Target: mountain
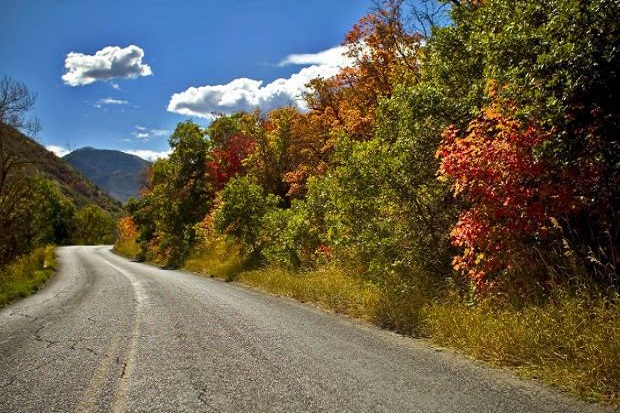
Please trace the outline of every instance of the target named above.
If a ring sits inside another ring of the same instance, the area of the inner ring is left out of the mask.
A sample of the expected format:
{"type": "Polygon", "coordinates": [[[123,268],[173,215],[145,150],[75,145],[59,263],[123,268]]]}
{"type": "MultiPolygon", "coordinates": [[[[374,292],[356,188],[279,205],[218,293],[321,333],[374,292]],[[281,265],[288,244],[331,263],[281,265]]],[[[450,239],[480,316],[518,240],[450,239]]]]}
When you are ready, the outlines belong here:
{"type": "Polygon", "coordinates": [[[122,212],[122,207],[118,201],[114,199],[63,160],[35,141],[18,132],[14,131],[9,139],[0,139],[3,154],[26,162],[31,174],[39,175],[56,183],[59,189],[64,196],[72,200],[78,209],[88,204],[95,204],[111,213],[116,214],[122,212]]]}
{"type": "Polygon", "coordinates": [[[136,156],[114,150],[109,150],[97,149],[90,147],[86,147],[74,151],[62,158],[64,160],[91,180],[117,200],[124,203],[131,197],[138,197],[140,188],[142,187],[143,178],[145,170],[151,163],[136,156]]]}

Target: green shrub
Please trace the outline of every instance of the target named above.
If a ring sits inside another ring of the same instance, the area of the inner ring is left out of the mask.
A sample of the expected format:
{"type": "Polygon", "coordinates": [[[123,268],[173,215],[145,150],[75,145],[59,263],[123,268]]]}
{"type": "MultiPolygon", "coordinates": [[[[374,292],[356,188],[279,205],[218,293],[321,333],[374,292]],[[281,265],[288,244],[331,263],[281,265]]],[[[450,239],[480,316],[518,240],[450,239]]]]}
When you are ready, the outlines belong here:
{"type": "Polygon", "coordinates": [[[264,216],[270,210],[276,207],[279,201],[277,196],[270,194],[265,194],[261,186],[251,183],[248,178],[243,177],[231,180],[222,191],[220,195],[221,203],[214,213],[214,228],[221,233],[226,235],[239,243],[243,251],[254,256],[259,255],[264,245],[264,241],[261,237],[264,216]]]}

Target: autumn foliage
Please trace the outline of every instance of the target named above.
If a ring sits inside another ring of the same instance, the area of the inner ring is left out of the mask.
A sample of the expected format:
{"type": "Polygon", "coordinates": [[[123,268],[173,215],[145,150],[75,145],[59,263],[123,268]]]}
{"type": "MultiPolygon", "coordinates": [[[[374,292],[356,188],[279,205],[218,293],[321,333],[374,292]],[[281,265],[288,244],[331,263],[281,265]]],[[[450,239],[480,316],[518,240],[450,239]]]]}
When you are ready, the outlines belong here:
{"type": "Polygon", "coordinates": [[[329,250],[331,259],[349,262],[361,274],[382,284],[415,286],[421,271],[438,283],[458,273],[481,292],[486,285],[522,278],[525,266],[537,267],[534,283],[547,285],[551,274],[586,274],[615,287],[617,279],[618,141],[617,80],[608,73],[618,62],[614,37],[618,10],[602,0],[583,7],[565,0],[513,2],[502,0],[478,2],[437,2],[437,10],[451,9],[452,25],[438,26],[428,8],[403,15],[410,7],[400,0],[387,0],[353,26],[343,41],[349,63],[333,77],[312,79],[305,90],[305,108],[287,107],[218,116],[206,129],[191,122],[181,123],[171,138],[172,156],[154,164],[143,198],[131,207],[141,246],[171,265],[179,265],[198,241],[195,233],[206,216],[222,225],[209,229],[234,239],[257,259],[272,260],[290,267],[313,266],[316,248],[329,250]],[[423,35],[411,27],[415,17],[430,29],[423,35]]]}
{"type": "Polygon", "coordinates": [[[254,144],[253,140],[249,137],[239,134],[235,134],[227,138],[226,142],[222,146],[214,148],[211,152],[211,160],[207,162],[206,168],[208,172],[212,177],[218,190],[223,188],[228,181],[233,177],[240,174],[244,171],[243,161],[252,151],[254,144]]]}
{"type": "Polygon", "coordinates": [[[408,33],[399,17],[399,9],[393,5],[388,7],[363,17],[346,36],[344,43],[348,50],[345,55],[355,62],[353,66],[343,68],[337,75],[329,79],[315,79],[310,84],[312,92],[307,95],[308,104],[311,110],[310,116],[318,121],[335,133],[339,131],[344,132],[359,140],[367,140],[372,138],[377,109],[380,99],[390,97],[396,85],[408,83],[418,75],[418,55],[422,39],[419,33],[408,33]]]}
{"type": "Polygon", "coordinates": [[[451,233],[452,244],[464,250],[463,254],[454,258],[454,269],[465,273],[480,286],[490,276],[510,267],[512,253],[528,239],[534,240],[546,238],[553,229],[552,217],[556,216],[559,209],[570,208],[570,191],[564,191],[562,187],[552,187],[544,162],[536,157],[536,149],[549,138],[549,134],[534,123],[525,126],[516,120],[504,115],[497,104],[482,110],[479,116],[471,122],[464,134],[452,127],[447,129],[437,155],[441,160],[439,172],[441,177],[452,179],[453,194],[462,198],[468,207],[461,212],[457,223],[451,233]]]}

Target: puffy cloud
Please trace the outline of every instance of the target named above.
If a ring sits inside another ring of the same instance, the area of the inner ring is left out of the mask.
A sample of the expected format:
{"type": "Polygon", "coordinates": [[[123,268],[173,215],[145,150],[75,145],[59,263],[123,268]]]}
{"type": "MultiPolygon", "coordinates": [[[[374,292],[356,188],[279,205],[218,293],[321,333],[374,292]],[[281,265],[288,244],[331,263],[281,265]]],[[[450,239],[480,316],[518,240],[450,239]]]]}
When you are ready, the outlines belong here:
{"type": "Polygon", "coordinates": [[[68,149],[60,146],[54,145],[46,145],[45,147],[48,151],[53,152],[56,156],[61,157],[65,156],[71,152],[72,151],[68,149]]]}
{"type": "Polygon", "coordinates": [[[67,71],[62,77],[63,83],[73,86],[78,86],[90,84],[96,81],[105,81],[117,78],[133,78],[152,75],[151,69],[149,65],[142,63],[144,52],[139,46],[131,45],[124,48],[116,46],[109,46],[98,51],[93,55],[71,52],[65,57],[65,67],[67,71]]]}
{"type": "Polygon", "coordinates": [[[172,96],[167,109],[171,112],[189,116],[213,119],[219,114],[229,114],[240,111],[250,111],[255,108],[259,108],[265,112],[282,106],[293,105],[302,110],[307,109],[303,97],[307,84],[313,79],[318,77],[329,78],[338,73],[341,68],[352,64],[352,60],[342,55],[344,48],[337,47],[315,54],[299,54],[287,56],[279,65],[311,65],[302,69],[287,78],[279,78],[265,85],[263,81],[246,78],[239,78],[223,85],[209,85],[189,88],[172,96]]]}
{"type": "Polygon", "coordinates": [[[167,158],[170,154],[172,150],[158,152],[150,150],[121,150],[123,152],[137,156],[148,161],[152,162],[158,159],[167,158]]]}

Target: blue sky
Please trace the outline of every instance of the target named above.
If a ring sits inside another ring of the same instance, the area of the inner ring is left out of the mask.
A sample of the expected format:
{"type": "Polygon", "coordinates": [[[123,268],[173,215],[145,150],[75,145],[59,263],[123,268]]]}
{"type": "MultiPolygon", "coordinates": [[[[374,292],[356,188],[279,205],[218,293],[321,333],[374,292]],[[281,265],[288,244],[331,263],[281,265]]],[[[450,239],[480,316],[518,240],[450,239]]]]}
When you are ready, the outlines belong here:
{"type": "Polygon", "coordinates": [[[225,113],[257,106],[267,110],[282,104],[304,105],[297,99],[305,81],[318,74],[328,76],[347,63],[337,48],[353,24],[369,11],[371,0],[318,0],[120,1],[31,0],[4,2],[0,16],[0,76],[5,75],[24,83],[37,94],[35,113],[43,124],[37,140],[48,147],[74,149],[85,146],[120,150],[146,155],[168,151],[167,139],[177,123],[190,118],[206,127],[215,112],[225,113]]]}

